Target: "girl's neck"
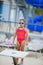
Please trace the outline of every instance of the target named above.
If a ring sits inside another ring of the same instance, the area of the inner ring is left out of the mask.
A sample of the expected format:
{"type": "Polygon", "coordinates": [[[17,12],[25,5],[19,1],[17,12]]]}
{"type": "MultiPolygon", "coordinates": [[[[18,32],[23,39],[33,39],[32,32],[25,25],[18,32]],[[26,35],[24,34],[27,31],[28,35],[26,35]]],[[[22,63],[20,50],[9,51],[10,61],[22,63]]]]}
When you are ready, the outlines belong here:
{"type": "Polygon", "coordinates": [[[19,27],[20,29],[24,29],[24,27],[19,27]]]}

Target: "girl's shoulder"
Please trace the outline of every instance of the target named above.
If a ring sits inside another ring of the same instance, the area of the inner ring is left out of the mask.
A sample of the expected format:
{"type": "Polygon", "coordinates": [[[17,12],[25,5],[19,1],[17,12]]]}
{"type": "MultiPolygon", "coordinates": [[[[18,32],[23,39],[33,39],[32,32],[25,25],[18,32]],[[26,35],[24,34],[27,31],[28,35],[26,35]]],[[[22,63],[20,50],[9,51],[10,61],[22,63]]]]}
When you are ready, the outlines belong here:
{"type": "Polygon", "coordinates": [[[23,29],[27,32],[28,32],[30,31],[26,28],[23,29]]]}

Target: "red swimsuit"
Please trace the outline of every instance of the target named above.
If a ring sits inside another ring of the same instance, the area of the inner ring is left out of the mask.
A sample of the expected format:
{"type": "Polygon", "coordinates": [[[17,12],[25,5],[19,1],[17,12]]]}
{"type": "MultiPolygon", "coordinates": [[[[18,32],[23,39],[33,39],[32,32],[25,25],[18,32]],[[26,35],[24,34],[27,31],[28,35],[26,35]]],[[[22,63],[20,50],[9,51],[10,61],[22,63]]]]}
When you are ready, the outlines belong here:
{"type": "Polygon", "coordinates": [[[17,33],[17,41],[20,43],[22,43],[23,40],[25,40],[25,35],[26,31],[23,29],[18,28],[17,31],[16,35],[17,33]]]}

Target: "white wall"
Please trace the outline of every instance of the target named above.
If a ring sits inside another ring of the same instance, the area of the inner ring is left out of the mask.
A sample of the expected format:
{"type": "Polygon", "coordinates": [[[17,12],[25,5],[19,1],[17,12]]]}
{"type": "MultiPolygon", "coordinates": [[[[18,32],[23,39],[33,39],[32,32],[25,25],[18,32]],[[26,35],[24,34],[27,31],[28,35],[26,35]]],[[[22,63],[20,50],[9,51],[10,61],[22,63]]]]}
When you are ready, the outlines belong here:
{"type": "Polygon", "coordinates": [[[8,2],[4,2],[3,4],[2,15],[2,20],[7,21],[9,20],[9,16],[10,8],[10,3],[8,2]]]}

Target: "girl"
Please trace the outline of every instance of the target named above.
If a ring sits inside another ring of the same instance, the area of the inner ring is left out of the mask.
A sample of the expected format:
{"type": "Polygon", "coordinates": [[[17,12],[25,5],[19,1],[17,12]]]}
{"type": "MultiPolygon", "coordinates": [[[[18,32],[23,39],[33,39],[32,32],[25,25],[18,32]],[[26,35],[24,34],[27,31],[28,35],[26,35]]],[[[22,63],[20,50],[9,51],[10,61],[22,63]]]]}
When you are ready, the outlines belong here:
{"type": "MultiPolygon", "coordinates": [[[[17,37],[17,42],[16,49],[20,51],[24,51],[24,46],[27,45],[28,45],[28,31],[24,26],[25,22],[24,19],[20,19],[19,24],[19,26],[16,30],[14,35],[14,39],[17,37]]],[[[22,57],[20,64],[23,64],[23,59],[22,57]]],[[[18,61],[18,57],[16,60],[16,64],[18,61]]],[[[12,41],[14,42],[14,40],[12,41]]]]}

